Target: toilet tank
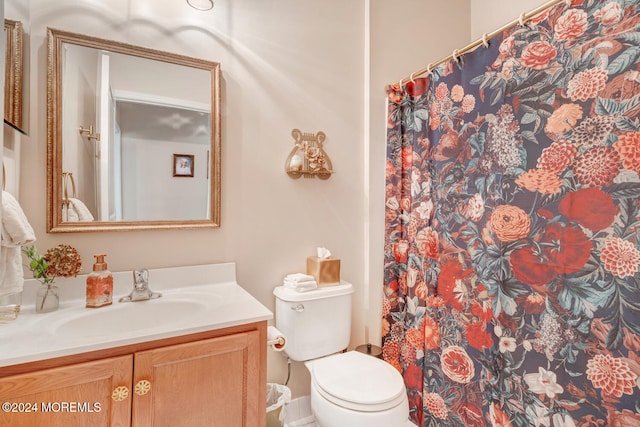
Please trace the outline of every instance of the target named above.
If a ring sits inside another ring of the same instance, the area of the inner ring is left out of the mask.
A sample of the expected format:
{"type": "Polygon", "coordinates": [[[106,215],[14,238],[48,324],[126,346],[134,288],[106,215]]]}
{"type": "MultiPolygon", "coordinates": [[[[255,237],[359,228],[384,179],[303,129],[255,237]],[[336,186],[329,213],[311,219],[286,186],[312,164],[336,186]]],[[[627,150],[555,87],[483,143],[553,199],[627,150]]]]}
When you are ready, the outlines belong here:
{"type": "Polygon", "coordinates": [[[321,357],[344,350],[348,345],[350,340],[353,286],[349,283],[342,281],[340,285],[321,287],[313,290],[302,292],[283,286],[276,287],[273,292],[276,297],[276,327],[285,335],[287,342],[285,351],[290,358],[295,361],[304,361],[321,357]]]}

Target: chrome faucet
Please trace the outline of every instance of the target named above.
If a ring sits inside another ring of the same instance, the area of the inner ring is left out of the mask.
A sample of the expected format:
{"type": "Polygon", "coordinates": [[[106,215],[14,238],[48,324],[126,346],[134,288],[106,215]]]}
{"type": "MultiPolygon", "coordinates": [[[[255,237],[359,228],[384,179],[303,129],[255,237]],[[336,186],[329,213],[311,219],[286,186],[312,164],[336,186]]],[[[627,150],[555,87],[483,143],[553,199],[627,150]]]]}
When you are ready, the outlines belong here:
{"type": "Polygon", "coordinates": [[[119,302],[130,302],[143,301],[158,298],[162,296],[162,293],[154,292],[149,289],[148,282],[149,273],[147,269],[143,269],[141,270],[134,270],[133,272],[134,288],[129,295],[119,299],[119,302]]]}

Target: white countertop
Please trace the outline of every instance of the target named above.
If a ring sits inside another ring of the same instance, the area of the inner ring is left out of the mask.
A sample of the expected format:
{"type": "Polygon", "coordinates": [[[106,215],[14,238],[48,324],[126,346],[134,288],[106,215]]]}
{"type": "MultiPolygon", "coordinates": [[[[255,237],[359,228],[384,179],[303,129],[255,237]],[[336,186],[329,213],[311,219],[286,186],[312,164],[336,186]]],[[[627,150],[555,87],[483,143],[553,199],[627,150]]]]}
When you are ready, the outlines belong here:
{"type": "Polygon", "coordinates": [[[18,319],[8,324],[0,324],[0,367],[59,357],[218,329],[272,319],[274,314],[240,286],[235,279],[235,263],[225,263],[149,270],[149,286],[151,290],[162,293],[162,297],[150,301],[118,303],[118,298],[129,294],[133,287],[132,271],[114,273],[114,296],[112,305],[98,308],[85,308],[85,285],[86,275],[55,281],[60,289],[60,309],[50,313],[36,313],[34,308],[35,290],[39,286],[37,281],[29,280],[25,282],[22,308],[18,319]]]}

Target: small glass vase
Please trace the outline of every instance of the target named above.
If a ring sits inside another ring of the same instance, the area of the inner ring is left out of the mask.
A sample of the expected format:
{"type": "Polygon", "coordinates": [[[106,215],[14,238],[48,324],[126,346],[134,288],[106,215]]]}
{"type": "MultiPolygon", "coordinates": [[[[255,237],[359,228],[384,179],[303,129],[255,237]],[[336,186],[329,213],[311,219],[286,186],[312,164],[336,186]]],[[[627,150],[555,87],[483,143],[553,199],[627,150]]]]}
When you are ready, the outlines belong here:
{"type": "Polygon", "coordinates": [[[59,306],[59,288],[52,284],[43,284],[38,288],[36,295],[36,300],[35,311],[38,313],[42,313],[51,312],[57,310],[59,306]]]}

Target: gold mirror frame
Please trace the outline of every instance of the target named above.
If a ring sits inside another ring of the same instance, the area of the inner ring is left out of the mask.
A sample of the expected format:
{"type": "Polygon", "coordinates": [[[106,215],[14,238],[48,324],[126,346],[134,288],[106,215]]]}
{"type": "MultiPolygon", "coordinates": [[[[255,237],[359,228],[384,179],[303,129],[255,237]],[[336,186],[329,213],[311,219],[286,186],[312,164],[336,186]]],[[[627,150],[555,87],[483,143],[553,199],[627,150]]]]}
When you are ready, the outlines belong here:
{"type": "Polygon", "coordinates": [[[220,124],[220,67],[219,63],[156,50],[104,39],[48,28],[47,33],[47,232],[52,233],[75,232],[122,231],[158,229],[178,229],[215,228],[220,226],[221,137],[220,124]],[[61,54],[64,42],[66,43],[170,63],[205,70],[211,72],[211,153],[208,173],[211,180],[210,187],[210,219],[180,220],[117,221],[62,222],[63,189],[62,150],[62,67],[61,54]]]}
{"type": "Polygon", "coordinates": [[[23,93],[23,26],[21,22],[8,19],[4,19],[5,39],[5,68],[4,121],[21,132],[23,132],[23,105],[22,101],[23,93]]]}

